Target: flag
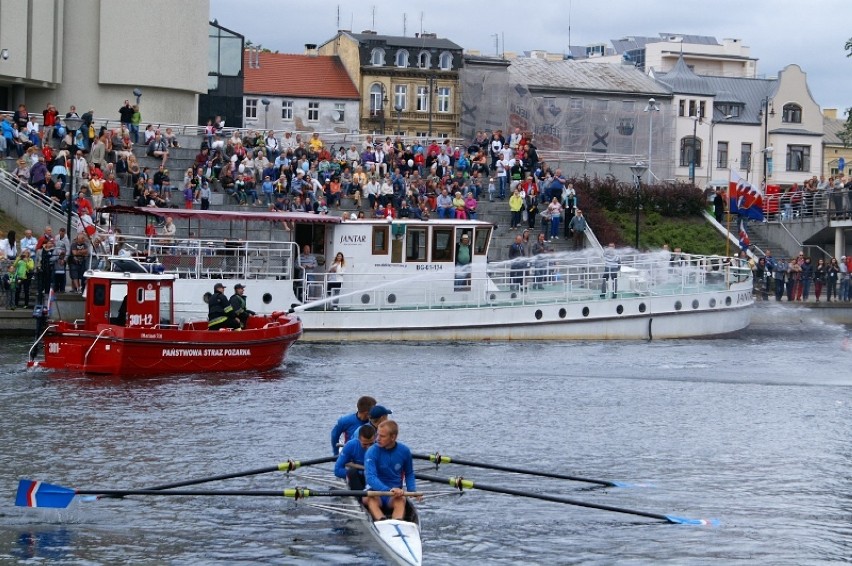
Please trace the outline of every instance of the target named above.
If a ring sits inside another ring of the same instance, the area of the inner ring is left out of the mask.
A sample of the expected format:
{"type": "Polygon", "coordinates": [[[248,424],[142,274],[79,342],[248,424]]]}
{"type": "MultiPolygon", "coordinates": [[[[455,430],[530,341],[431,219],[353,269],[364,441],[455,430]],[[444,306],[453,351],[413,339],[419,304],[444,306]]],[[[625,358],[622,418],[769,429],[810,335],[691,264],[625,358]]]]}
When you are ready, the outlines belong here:
{"type": "Polygon", "coordinates": [[[731,214],[737,214],[753,220],[764,221],[763,206],[763,194],[758,187],[752,185],[740,177],[738,173],[733,169],[731,169],[731,180],[729,183],[729,209],[731,214]]]}
{"type": "Polygon", "coordinates": [[[750,246],[750,240],[747,232],[745,220],[740,216],[739,225],[739,246],[743,252],[747,252],[750,246]]]}

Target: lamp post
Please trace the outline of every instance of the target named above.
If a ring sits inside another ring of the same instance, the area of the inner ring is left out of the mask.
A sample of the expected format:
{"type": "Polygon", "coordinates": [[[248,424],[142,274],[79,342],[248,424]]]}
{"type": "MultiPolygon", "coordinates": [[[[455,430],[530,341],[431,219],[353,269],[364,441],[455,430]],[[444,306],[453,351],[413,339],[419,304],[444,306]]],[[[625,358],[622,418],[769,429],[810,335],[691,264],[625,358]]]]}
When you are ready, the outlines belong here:
{"type": "Polygon", "coordinates": [[[768,136],[768,126],[769,118],[775,116],[774,108],[768,96],[763,99],[760,114],[764,123],[764,142],[762,151],[763,157],[763,186],[765,187],[768,183],[768,177],[770,173],[773,148],[769,145],[768,136]]]}
{"type": "Polygon", "coordinates": [[[137,88],[133,89],[133,94],[136,98],[136,104],[139,105],[141,99],[142,93],[141,89],[137,88]]]}
{"type": "Polygon", "coordinates": [[[435,78],[436,78],[434,74],[430,74],[428,78],[427,97],[428,121],[428,137],[432,138],[433,122],[433,113],[432,102],[434,87],[435,78]]]}
{"type": "MultiPolygon", "coordinates": [[[[72,167],[71,176],[71,185],[66,202],[67,206],[66,229],[66,234],[70,244],[72,231],[71,230],[73,207],[73,199],[77,189],[77,172],[72,167]]],[[[78,117],[68,117],[64,119],[66,129],[71,135],[72,141],[75,137],[76,130],[82,125],[83,120],[78,117]]]]}
{"type": "Polygon", "coordinates": [[[635,249],[639,251],[639,218],[641,203],[641,176],[650,168],[642,162],[638,162],[634,165],[630,166],[630,169],[635,179],[635,249]]]}
{"type": "Polygon", "coordinates": [[[402,105],[397,104],[394,108],[397,114],[397,130],[396,135],[402,135],[401,132],[401,113],[403,109],[402,105]]]}
{"type": "Polygon", "coordinates": [[[3,48],[0,52],[0,59],[1,57],[3,61],[8,60],[10,56],[10,52],[7,48],[3,48]]]}
{"type": "Polygon", "coordinates": [[[388,102],[387,93],[384,84],[381,84],[381,91],[382,95],[380,112],[381,124],[381,134],[385,135],[386,126],[385,113],[385,108],[388,102]]]}
{"type": "Polygon", "coordinates": [[[691,184],[695,184],[696,165],[697,165],[696,157],[697,139],[697,126],[701,119],[700,113],[696,112],[696,114],[693,118],[694,123],[693,134],[691,142],[691,154],[689,170],[689,179],[691,184]]]}
{"type": "Polygon", "coordinates": [[[653,175],[651,167],[652,163],[653,132],[652,126],[653,120],[653,112],[661,112],[660,107],[656,102],[654,98],[650,98],[647,105],[643,111],[648,112],[649,118],[648,150],[648,171],[649,177],[648,182],[650,183],[653,175]]]}
{"type": "Polygon", "coordinates": [[[267,130],[268,128],[268,114],[269,106],[271,102],[268,98],[264,98],[260,100],[262,101],[261,102],[264,106],[265,111],[264,124],[264,129],[267,130]]]}

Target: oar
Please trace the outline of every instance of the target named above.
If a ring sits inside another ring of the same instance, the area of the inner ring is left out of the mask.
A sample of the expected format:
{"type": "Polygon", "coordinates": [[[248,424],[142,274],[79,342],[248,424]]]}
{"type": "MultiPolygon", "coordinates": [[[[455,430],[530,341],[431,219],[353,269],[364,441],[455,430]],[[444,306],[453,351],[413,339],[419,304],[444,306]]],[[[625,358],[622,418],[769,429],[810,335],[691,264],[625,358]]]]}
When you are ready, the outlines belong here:
{"type": "Polygon", "coordinates": [[[639,516],[661,520],[671,523],[694,525],[718,525],[718,521],[714,519],[691,519],[656,513],[623,508],[580,501],[551,495],[491,486],[478,483],[458,477],[452,477],[448,478],[417,473],[416,478],[428,481],[448,484],[460,490],[465,489],[475,489],[548,501],[639,516]]]}
{"type": "Polygon", "coordinates": [[[250,476],[279,471],[284,472],[290,472],[302,467],[306,467],[312,465],[334,462],[337,460],[337,456],[328,456],[314,459],[301,461],[297,460],[290,460],[271,466],[250,470],[208,477],[187,480],[144,488],[144,490],[156,491],[176,488],[229,479],[250,476]]]}
{"type": "MultiPolygon", "coordinates": [[[[237,490],[173,490],[169,491],[146,489],[137,490],[95,489],[75,489],[37,481],[24,479],[20,480],[15,502],[17,506],[31,507],[66,508],[76,495],[93,495],[98,497],[121,496],[183,496],[187,497],[202,496],[240,496],[263,497],[281,497],[297,499],[313,497],[335,497],[350,496],[354,497],[387,496],[393,495],[388,491],[342,490],[315,490],[299,488],[290,488],[282,490],[259,490],[255,491],[237,490]]],[[[421,492],[404,492],[404,496],[422,496],[421,492]]]]}
{"type": "Polygon", "coordinates": [[[541,477],[560,479],[601,485],[611,487],[632,487],[632,484],[621,482],[595,479],[527,469],[477,462],[435,454],[422,455],[420,454],[412,454],[413,458],[432,462],[437,465],[442,464],[451,464],[465,465],[478,468],[496,470],[541,477]]]}

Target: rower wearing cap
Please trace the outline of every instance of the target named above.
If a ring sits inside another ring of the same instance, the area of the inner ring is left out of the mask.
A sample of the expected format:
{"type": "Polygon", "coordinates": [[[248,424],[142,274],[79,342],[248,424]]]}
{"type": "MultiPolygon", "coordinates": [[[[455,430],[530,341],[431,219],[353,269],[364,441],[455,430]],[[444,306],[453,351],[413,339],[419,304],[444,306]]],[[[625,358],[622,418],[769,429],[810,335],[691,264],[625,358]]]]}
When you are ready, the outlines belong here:
{"type": "Polygon", "coordinates": [[[214,290],[208,301],[208,330],[219,330],[223,328],[240,329],[240,324],[235,315],[234,310],[224,293],[225,287],[221,282],[214,285],[214,290]]]}
{"type": "Polygon", "coordinates": [[[366,483],[363,469],[347,468],[347,464],[353,463],[358,465],[363,468],[366,451],[375,443],[376,429],[370,424],[360,426],[358,433],[358,437],[350,440],[344,445],[340,452],[334,468],[335,476],[347,480],[348,487],[352,490],[364,490],[366,483]]]}
{"type": "Polygon", "coordinates": [[[331,442],[333,455],[337,456],[339,453],[338,443],[341,435],[344,435],[344,443],[352,439],[357,437],[359,428],[363,425],[369,424],[369,418],[371,409],[375,406],[377,402],[373,397],[367,396],[361,396],[356,403],[356,412],[340,417],[331,432],[331,442]]]}
{"type": "Polygon", "coordinates": [[[245,328],[247,323],[248,317],[257,314],[253,311],[246,308],[246,299],[244,295],[245,286],[240,283],[234,284],[234,294],[230,297],[229,302],[230,306],[233,308],[234,314],[239,321],[242,328],[245,328]]]}
{"type": "Polygon", "coordinates": [[[393,412],[389,409],[385,407],[380,405],[376,405],[370,410],[369,419],[372,426],[377,428],[380,424],[388,419],[388,415],[391,415],[393,412]]]}

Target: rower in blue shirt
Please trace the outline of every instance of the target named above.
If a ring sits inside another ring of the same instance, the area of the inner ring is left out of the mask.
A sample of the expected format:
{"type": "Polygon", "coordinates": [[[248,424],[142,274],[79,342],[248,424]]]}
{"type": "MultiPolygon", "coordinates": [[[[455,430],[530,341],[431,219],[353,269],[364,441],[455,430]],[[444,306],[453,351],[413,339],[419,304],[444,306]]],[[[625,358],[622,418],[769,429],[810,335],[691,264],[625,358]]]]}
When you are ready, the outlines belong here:
{"type": "Polygon", "coordinates": [[[347,442],[341,450],[334,467],[334,472],[335,476],[346,480],[350,490],[363,490],[366,485],[363,468],[366,452],[375,443],[376,429],[371,425],[364,425],[359,428],[358,437],[347,442]],[[347,467],[348,463],[352,463],[360,465],[362,469],[352,469],[347,467]]]}
{"type": "Polygon", "coordinates": [[[404,520],[405,508],[404,484],[409,492],[416,491],[416,483],[413,466],[413,459],[410,449],[404,444],[397,442],[398,426],[395,421],[387,420],[380,424],[377,430],[377,442],[367,450],[365,457],[365,475],[368,490],[390,491],[392,496],[372,496],[363,498],[363,502],[376,521],[385,519],[384,509],[389,508],[393,519],[404,520]]]}
{"type": "Polygon", "coordinates": [[[344,435],[344,444],[352,439],[357,438],[359,429],[362,425],[369,424],[369,415],[370,411],[377,403],[373,397],[367,396],[363,396],[358,399],[356,406],[356,412],[351,414],[340,417],[331,432],[331,442],[333,453],[336,457],[339,453],[339,446],[340,436],[344,435]]]}

